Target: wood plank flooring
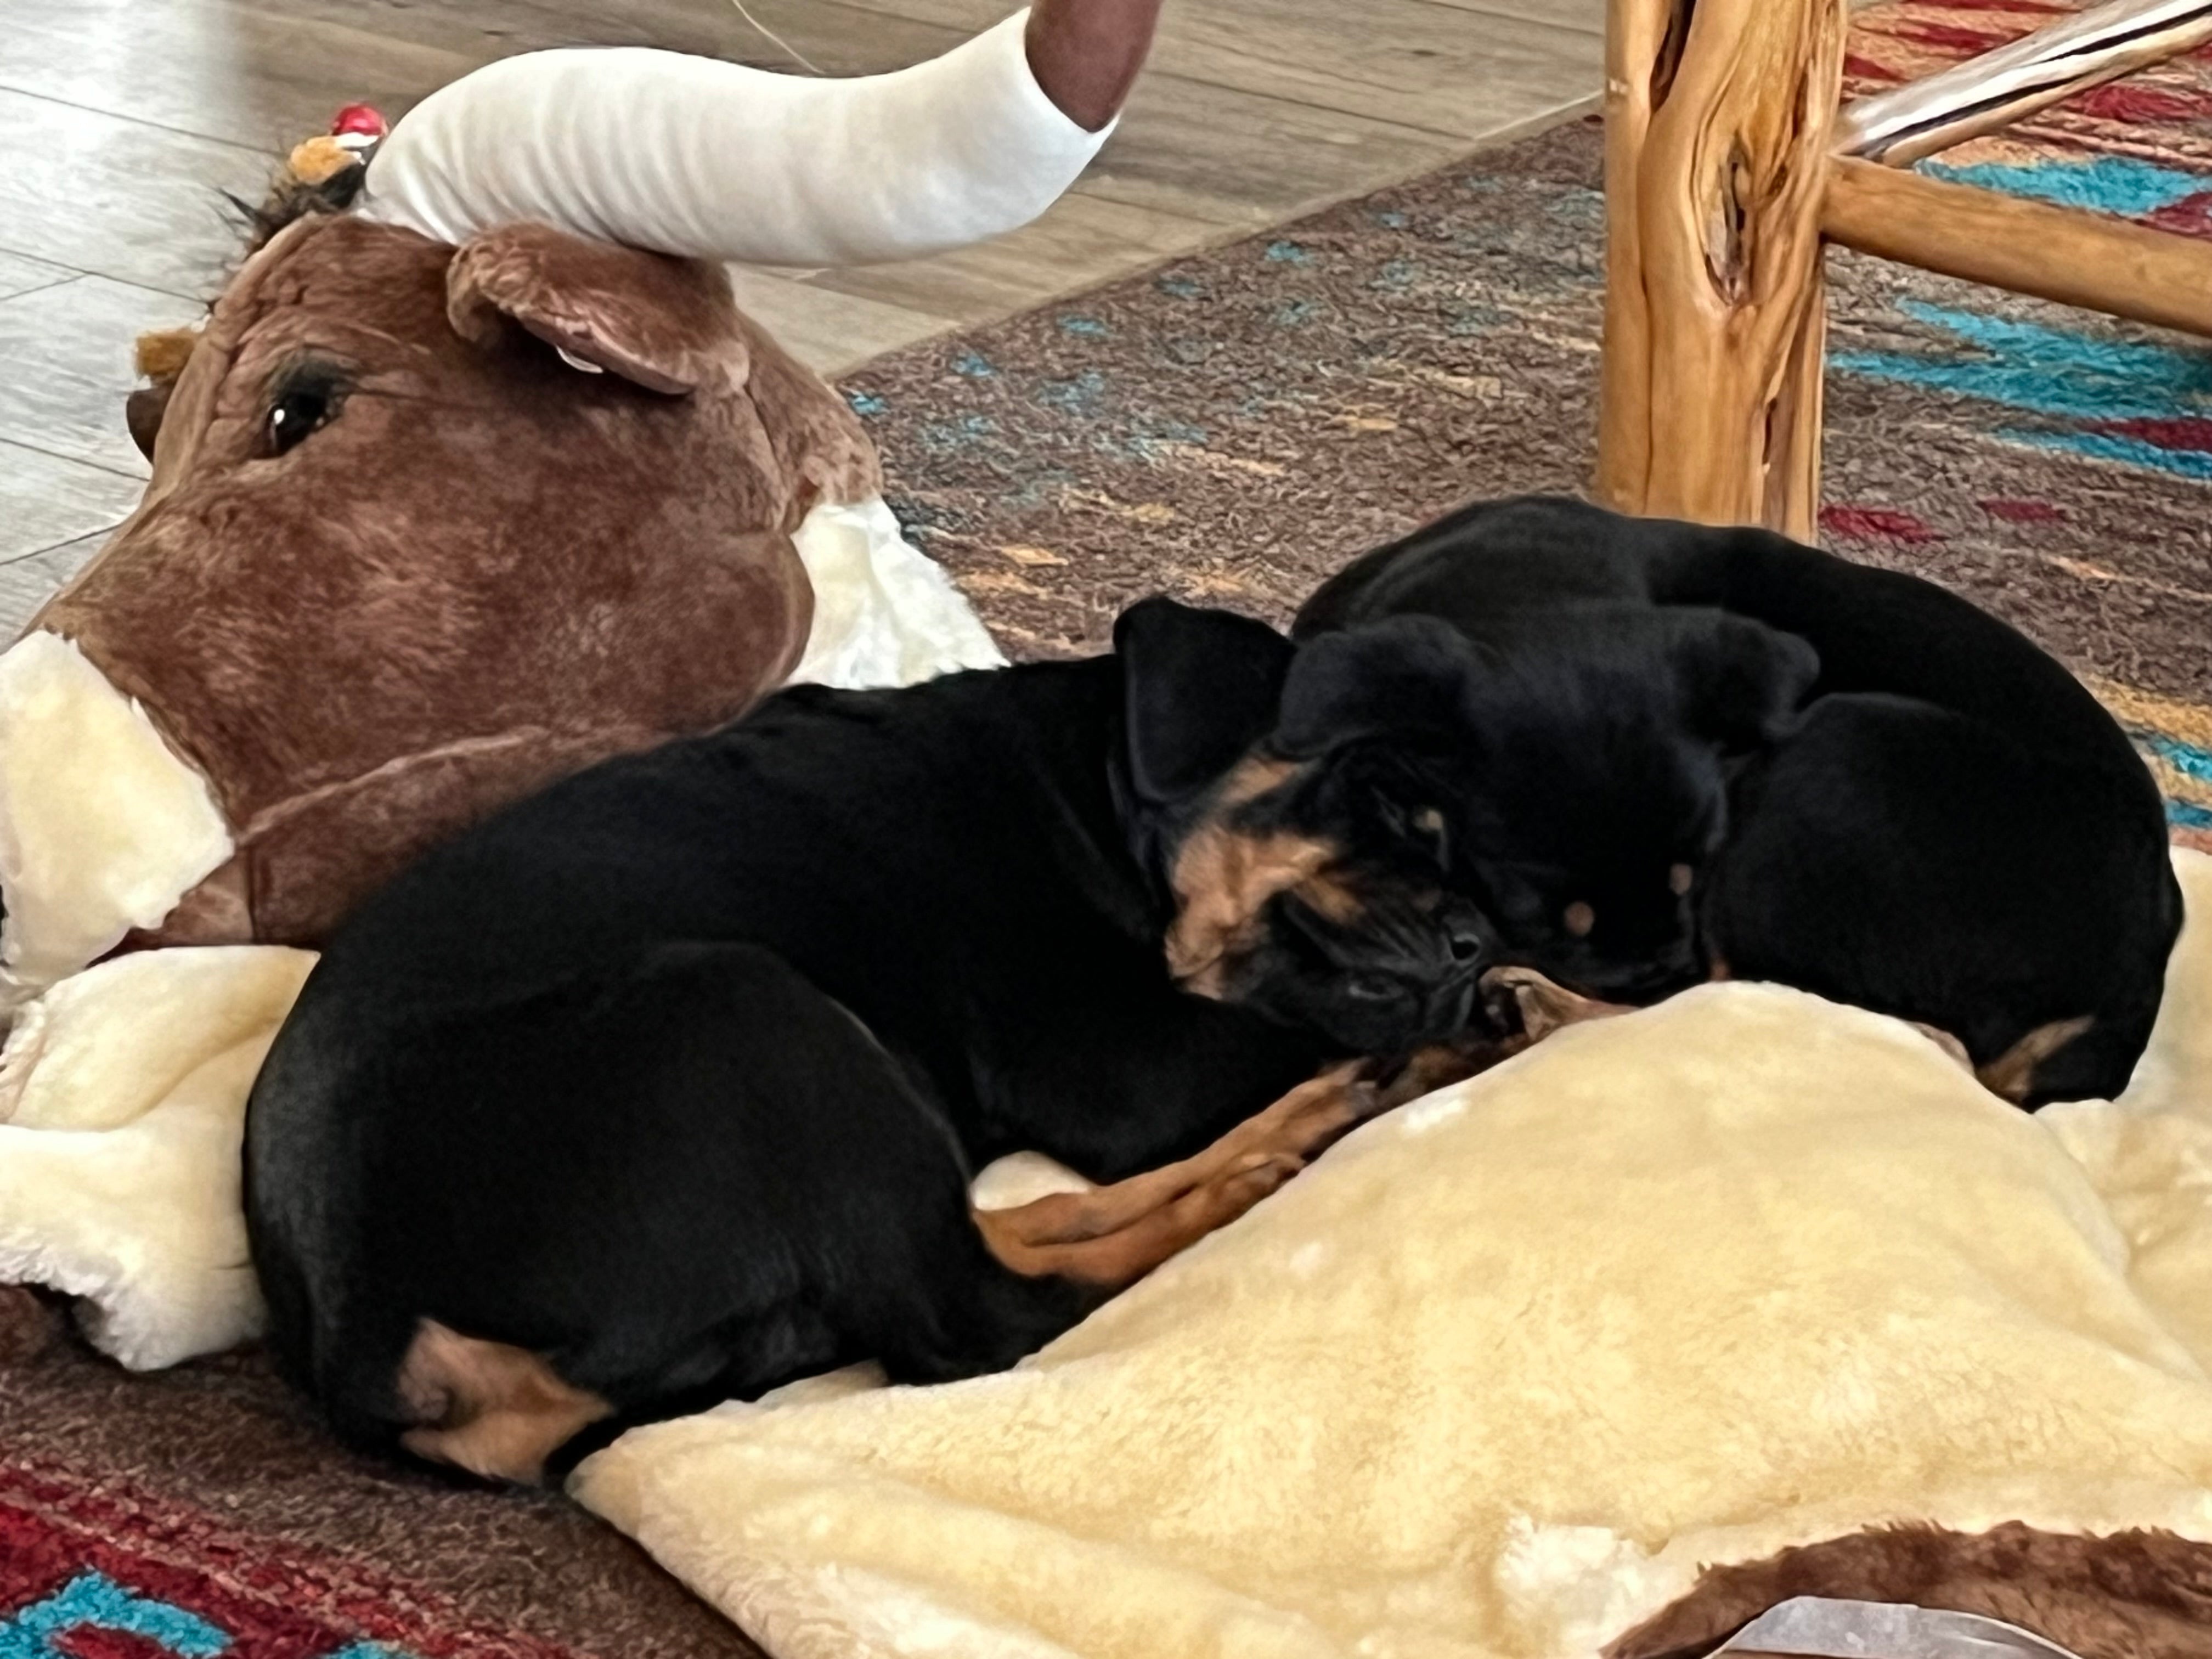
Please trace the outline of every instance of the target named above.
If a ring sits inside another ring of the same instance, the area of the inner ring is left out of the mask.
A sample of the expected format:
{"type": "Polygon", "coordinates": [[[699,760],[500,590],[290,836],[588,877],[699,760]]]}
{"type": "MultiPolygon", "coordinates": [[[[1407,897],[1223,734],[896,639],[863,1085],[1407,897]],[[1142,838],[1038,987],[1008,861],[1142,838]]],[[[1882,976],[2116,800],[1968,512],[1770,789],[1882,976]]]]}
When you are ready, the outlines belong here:
{"type": "MultiPolygon", "coordinates": [[[[494,57],[560,44],[650,44],[805,73],[725,0],[0,0],[0,639],[83,561],[135,502],[145,470],[122,428],[132,338],[142,330],[188,321],[222,281],[238,244],[226,191],[257,197],[277,155],[358,98],[397,115],[428,92],[494,57]]],[[[932,334],[1026,307],[1422,171],[1590,104],[1601,82],[1602,0],[1170,0],[1157,52],[1113,140],[1074,191],[1037,224],[987,246],[866,270],[736,272],[742,302],[804,357],[831,374],[932,334]]],[[[939,52],[1012,9],[1016,0],[746,0],[758,21],[823,74],[872,73],[939,52]]]]}

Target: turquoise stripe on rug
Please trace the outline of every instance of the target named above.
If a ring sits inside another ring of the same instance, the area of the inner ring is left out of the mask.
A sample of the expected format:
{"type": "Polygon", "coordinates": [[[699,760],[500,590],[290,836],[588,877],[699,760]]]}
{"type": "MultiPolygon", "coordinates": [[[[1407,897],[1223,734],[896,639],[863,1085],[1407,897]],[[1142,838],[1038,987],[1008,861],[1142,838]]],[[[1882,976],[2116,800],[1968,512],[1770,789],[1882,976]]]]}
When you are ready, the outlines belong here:
{"type": "Polygon", "coordinates": [[[2102,421],[2171,417],[2178,414],[2212,410],[2212,356],[2144,342],[2110,339],[1905,299],[1898,306],[1905,315],[1949,337],[1972,355],[1936,356],[1887,352],[1837,351],[1831,360],[1836,369],[1985,400],[2050,416],[2102,421]]]}
{"type": "Polygon", "coordinates": [[[2212,752],[2158,732],[2144,732],[2135,734],[2140,745],[2185,776],[2212,784],[2212,752]]]}
{"type": "Polygon", "coordinates": [[[2129,157],[2102,156],[2086,162],[2056,162],[2032,165],[1981,163],[1960,166],[1936,161],[1922,162],[1917,170],[1940,179],[2130,218],[2144,216],[2208,189],[2205,176],[2129,157]]]}

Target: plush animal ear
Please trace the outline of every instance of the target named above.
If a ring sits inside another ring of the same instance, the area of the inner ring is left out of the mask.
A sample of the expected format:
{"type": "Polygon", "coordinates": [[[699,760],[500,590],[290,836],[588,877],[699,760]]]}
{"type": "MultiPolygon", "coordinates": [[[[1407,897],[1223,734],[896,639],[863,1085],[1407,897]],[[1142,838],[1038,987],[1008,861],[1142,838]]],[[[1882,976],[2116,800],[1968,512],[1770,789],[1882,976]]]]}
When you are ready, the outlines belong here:
{"type": "Polygon", "coordinates": [[[1271,745],[1287,758],[1305,758],[1380,732],[1451,731],[1463,720],[1471,686],[1486,670],[1475,644],[1449,623],[1429,616],[1400,616],[1312,639],[1300,648],[1285,683],[1280,719],[1271,745]]]}
{"type": "Polygon", "coordinates": [[[1264,623],[1227,611],[1189,607],[1164,598],[1152,598],[1129,607],[1115,623],[1114,644],[1123,669],[1126,726],[1133,782],[1142,797],[1156,805],[1183,799],[1211,785],[1235,765],[1274,725],[1283,679],[1294,650],[1287,640],[1264,623]]]}
{"type": "Polygon", "coordinates": [[[135,366],[139,375],[152,383],[129,392],[125,404],[125,425],[135,444],[148,460],[152,460],[161,426],[173,389],[199,340],[197,327],[156,331],[138,336],[135,347],[135,366]]]}
{"type": "Polygon", "coordinates": [[[514,223],[474,236],[456,252],[447,270],[447,313],[454,329],[465,338],[483,345],[495,343],[511,320],[551,345],[581,372],[611,372],[649,390],[676,396],[719,380],[742,386],[749,368],[744,339],[727,277],[719,266],[584,239],[538,223],[514,223]]]}
{"type": "Polygon", "coordinates": [[[1694,731],[1730,750],[1754,749],[1778,737],[1806,700],[1820,672],[1819,654],[1806,640],[1747,618],[1717,611],[1672,613],[1673,637],[1668,645],[1685,720],[1694,731]]]}

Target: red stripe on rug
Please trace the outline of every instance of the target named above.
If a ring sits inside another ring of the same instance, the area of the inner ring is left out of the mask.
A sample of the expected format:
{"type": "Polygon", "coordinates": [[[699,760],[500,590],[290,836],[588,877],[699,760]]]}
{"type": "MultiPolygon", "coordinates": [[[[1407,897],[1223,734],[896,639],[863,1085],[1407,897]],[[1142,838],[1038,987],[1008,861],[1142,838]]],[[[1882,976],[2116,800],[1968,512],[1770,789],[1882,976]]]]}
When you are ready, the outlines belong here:
{"type": "Polygon", "coordinates": [[[1888,540],[1914,545],[1930,544],[1942,539],[1932,527],[1912,514],[1893,509],[1835,505],[1822,508],[1818,518],[1821,527],[1837,536],[1857,541],[1888,540]]]}
{"type": "MultiPolygon", "coordinates": [[[[579,1659],[574,1650],[525,1633],[483,1626],[443,1595],[362,1562],[236,1530],[205,1511],[106,1478],[95,1480],[67,1465],[16,1455],[0,1465],[0,1615],[42,1600],[87,1571],[98,1571],[130,1591],[194,1614],[232,1635],[225,1659],[318,1659],[362,1639],[397,1646],[428,1659],[579,1659]]],[[[87,1650],[77,1659],[137,1659],[135,1653],[87,1650]]]]}
{"type": "Polygon", "coordinates": [[[1966,56],[1978,55],[2018,38],[2022,31],[1996,33],[1970,29],[1930,21],[1918,21],[1895,27],[1887,31],[1893,38],[1966,56]]]}
{"type": "Polygon", "coordinates": [[[2212,453],[2212,418],[2176,416],[2142,418],[2094,423],[2088,429],[2133,438],[2170,452],[2212,453]]]}
{"type": "Polygon", "coordinates": [[[2133,125],[2144,125],[2193,120],[2212,114],[2212,100],[2200,91],[2183,88],[2120,81],[2092,89],[2069,100],[2065,107],[2077,114],[2133,125]]]}

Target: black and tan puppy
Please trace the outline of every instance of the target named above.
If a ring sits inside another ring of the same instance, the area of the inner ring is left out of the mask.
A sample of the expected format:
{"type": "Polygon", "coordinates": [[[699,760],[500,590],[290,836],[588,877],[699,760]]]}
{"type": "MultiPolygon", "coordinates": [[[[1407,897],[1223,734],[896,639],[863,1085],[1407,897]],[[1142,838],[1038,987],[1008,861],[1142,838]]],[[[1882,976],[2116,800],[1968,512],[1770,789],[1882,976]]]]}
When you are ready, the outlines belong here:
{"type": "Polygon", "coordinates": [[[1786,983],[1915,1021],[1957,1037],[1991,1087],[2025,1104],[2118,1093],[2148,1042],[2181,914],[2158,791],[2115,722],[2064,668],[2008,626],[1929,582],[1843,561],[1765,532],[1624,518],[1571,500],[1530,498],[1475,505],[1354,562],[1313,596],[1292,630],[1298,639],[1372,638],[1378,623],[1450,624],[1462,654],[1438,642],[1433,678],[1448,687],[1499,673],[1558,672],[1592,687],[1591,661],[1618,664],[1613,696],[1671,709],[1674,679],[1655,671],[1638,690],[1637,662],[1664,660],[1674,636],[1708,637],[1714,618],[1802,643],[1802,708],[1774,721],[1770,687],[1739,687],[1765,731],[1716,771],[1684,760],[1707,749],[1693,720],[1670,738],[1648,720],[1623,744],[1589,744],[1588,720],[1553,726],[1555,768],[1546,776],[1541,741],[1490,740],[1508,757],[1456,811],[1468,825],[1452,880],[1486,910],[1502,955],[1597,997],[1641,1002],[1712,970],[1786,983]]]}
{"type": "Polygon", "coordinates": [[[1358,1090],[1320,1069],[1346,1057],[1403,1054],[1467,1028],[1488,947],[1475,910],[1449,894],[1455,740],[1402,750],[1391,737],[1393,688],[1349,634],[1303,653],[1258,623],[1152,600],[1123,617],[1111,657],[951,677],[898,692],[787,691],[722,732],[599,766],[466,832],[405,872],[339,929],[275,1045],[252,1097],[246,1146],[248,1221],[276,1354],[346,1436],[507,1477],[562,1467],[621,1429],[870,1356],[903,1380],[947,1378],[1008,1364],[1072,1322],[1098,1294],[1253,1201],[1362,1110],[1358,1090]],[[1200,1153],[1164,1191],[1154,1175],[1073,1201],[1065,1241],[981,1233],[965,1200],[972,1170],[1013,1149],[1038,1150],[1103,1182],[1200,1153]],[[1084,1244],[1134,1217],[1099,1271],[1084,1244]]]}

